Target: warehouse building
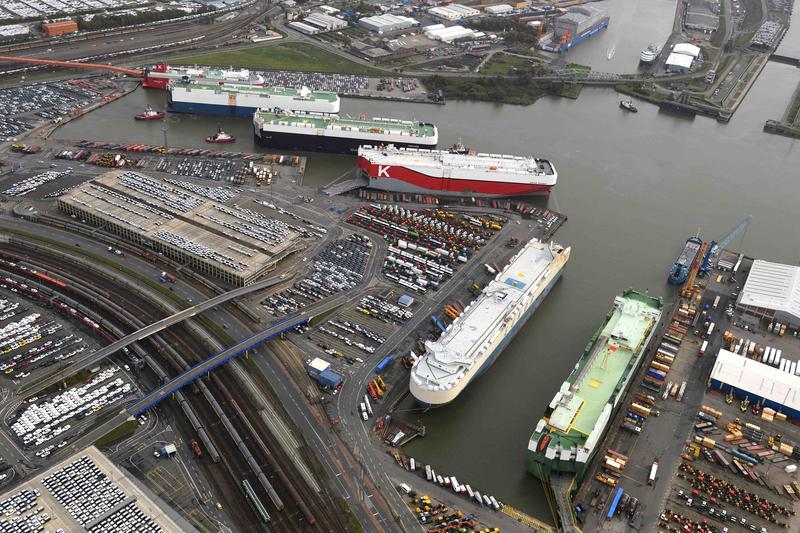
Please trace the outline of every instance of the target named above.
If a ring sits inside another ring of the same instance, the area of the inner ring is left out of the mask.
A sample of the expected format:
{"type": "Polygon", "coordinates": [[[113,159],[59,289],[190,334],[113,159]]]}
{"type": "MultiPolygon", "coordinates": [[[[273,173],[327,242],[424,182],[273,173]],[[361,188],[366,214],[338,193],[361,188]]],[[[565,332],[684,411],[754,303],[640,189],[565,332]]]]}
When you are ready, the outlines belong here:
{"type": "Polygon", "coordinates": [[[506,14],[511,12],[515,9],[511,5],[505,4],[499,4],[497,5],[487,6],[484,10],[486,13],[494,15],[506,14]]]}
{"type": "Polygon", "coordinates": [[[752,403],[763,401],[763,407],[767,407],[793,418],[800,418],[800,377],[754,360],[736,354],[721,348],[716,360],[710,376],[710,388],[725,393],[732,392],[735,396],[742,398],[748,397],[752,403]]]}
{"type": "Polygon", "coordinates": [[[358,23],[361,27],[373,32],[381,34],[407,29],[419,25],[415,19],[408,17],[389,14],[372,16],[359,19],[358,23]]]}
{"type": "Polygon", "coordinates": [[[278,262],[303,247],[299,234],[288,227],[285,222],[271,218],[236,204],[245,200],[236,196],[229,196],[225,202],[214,201],[191,191],[180,182],[156,179],[135,172],[120,170],[105,173],[71,190],[59,198],[58,205],[63,212],[83,219],[121,237],[179,262],[188,263],[194,271],[218,278],[234,286],[243,286],[251,284],[275,268],[278,262]]]}
{"type": "Polygon", "coordinates": [[[468,28],[458,25],[446,27],[440,25],[436,25],[433,27],[429,27],[425,29],[425,35],[430,39],[449,43],[461,39],[475,38],[479,35],[483,36],[483,32],[479,34],[468,28]]]}
{"type": "Polygon", "coordinates": [[[755,260],[750,269],[747,280],[737,299],[736,309],[745,314],[787,325],[794,330],[800,328],[800,267],[761,260],[755,260]]]}
{"type": "Polygon", "coordinates": [[[308,35],[314,35],[320,33],[320,28],[298,21],[293,21],[288,24],[288,26],[296,30],[308,35]]]}
{"type": "Polygon", "coordinates": [[[322,13],[316,12],[303,19],[303,23],[307,25],[319,28],[320,32],[328,32],[342,29],[347,27],[347,22],[342,19],[322,13]]]}
{"type": "Polygon", "coordinates": [[[691,70],[694,59],[692,56],[674,52],[670,54],[665,62],[665,67],[668,72],[681,73],[689,72],[691,70]]]}
{"type": "Polygon", "coordinates": [[[718,0],[686,0],[685,5],[685,15],[684,26],[689,29],[699,30],[708,33],[714,32],[718,29],[720,24],[719,19],[720,6],[718,0]]]}
{"type": "Polygon", "coordinates": [[[681,54],[687,55],[695,59],[700,56],[701,50],[698,46],[688,43],[680,43],[674,45],[672,49],[672,53],[681,54]]]}
{"type": "Polygon", "coordinates": [[[451,4],[446,6],[440,6],[429,9],[429,14],[435,17],[446,20],[453,21],[474,17],[480,15],[480,11],[460,4],[451,4]]]}

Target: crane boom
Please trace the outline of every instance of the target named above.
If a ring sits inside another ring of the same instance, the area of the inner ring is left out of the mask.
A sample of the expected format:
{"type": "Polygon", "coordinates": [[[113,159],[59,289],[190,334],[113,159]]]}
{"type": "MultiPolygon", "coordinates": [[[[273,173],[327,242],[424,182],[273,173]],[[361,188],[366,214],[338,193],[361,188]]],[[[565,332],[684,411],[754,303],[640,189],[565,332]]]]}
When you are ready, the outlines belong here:
{"type": "Polygon", "coordinates": [[[752,220],[752,216],[748,215],[732,230],[718,242],[712,241],[704,258],[701,265],[700,270],[707,273],[710,269],[710,264],[712,259],[717,256],[720,250],[724,249],[744,232],[752,220]]]}

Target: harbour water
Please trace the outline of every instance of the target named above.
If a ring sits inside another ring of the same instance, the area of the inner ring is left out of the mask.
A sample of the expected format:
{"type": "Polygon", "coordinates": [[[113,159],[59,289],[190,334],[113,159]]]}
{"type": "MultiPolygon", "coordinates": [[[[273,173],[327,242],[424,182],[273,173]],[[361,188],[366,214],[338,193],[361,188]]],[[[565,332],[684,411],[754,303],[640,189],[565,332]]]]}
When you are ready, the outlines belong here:
{"type": "MultiPolygon", "coordinates": [[[[525,452],[531,429],[612,304],[613,296],[629,286],[671,299],[675,294],[666,284],[667,271],[688,236],[699,230],[706,239],[720,238],[748,214],[755,216],[741,248],[748,254],[794,264],[799,261],[795,219],[800,193],[797,183],[800,141],[761,132],[766,118],[780,118],[800,77],[800,69],[770,62],[729,124],[722,124],[706,118],[687,119],[659,112],[657,108],[642,102],[636,115],[618,109],[619,95],[610,89],[585,89],[577,101],[549,97],[527,107],[453,101],[444,106],[344,99],[343,113],[426,119],[439,125],[442,147],[461,139],[468,146],[495,153],[533,154],[554,160],[561,180],[546,204],[570,216],[556,237],[559,242],[572,246],[572,258],[561,281],[495,365],[452,404],[426,413],[405,413],[410,420],[420,420],[428,429],[426,438],[414,440],[407,451],[439,471],[454,473],[462,483],[468,483],[544,520],[550,519],[539,483],[524,471],[525,452]]],[[[140,90],[60,129],[55,136],[66,139],[91,139],[133,143],[162,143],[163,135],[160,123],[135,123],[131,117],[149,103],[158,110],[164,106],[164,92],[140,90]]],[[[238,138],[235,150],[254,151],[250,120],[170,114],[166,120],[170,145],[208,147],[202,140],[220,125],[238,138]]],[[[316,154],[309,157],[306,184],[325,184],[354,166],[353,157],[316,154]]],[[[628,71],[648,39],[634,45],[619,40],[612,62],[606,60],[606,48],[597,47],[598,61],[613,63],[624,58],[628,71]]],[[[800,40],[796,26],[784,45],[800,40]]],[[[674,2],[646,0],[643,4],[667,4],[674,9],[674,2]]],[[[590,54],[591,41],[582,44],[590,54]]]]}

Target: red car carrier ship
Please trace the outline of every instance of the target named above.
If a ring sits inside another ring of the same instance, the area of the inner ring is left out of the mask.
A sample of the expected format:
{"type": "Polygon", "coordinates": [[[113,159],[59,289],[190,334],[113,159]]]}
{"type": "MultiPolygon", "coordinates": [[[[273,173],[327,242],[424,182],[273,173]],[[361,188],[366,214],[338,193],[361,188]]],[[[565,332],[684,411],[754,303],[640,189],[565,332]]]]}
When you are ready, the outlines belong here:
{"type": "Polygon", "coordinates": [[[360,146],[357,164],[360,175],[368,178],[370,188],[389,191],[423,193],[434,193],[450,196],[506,197],[547,194],[557,182],[557,173],[552,163],[544,159],[505,155],[403,148],[388,146],[378,147],[360,146]]]}
{"type": "Polygon", "coordinates": [[[263,77],[246,69],[230,69],[226,70],[203,67],[191,67],[171,66],[165,63],[159,63],[145,68],[143,87],[166,90],[167,86],[171,81],[187,83],[197,81],[202,81],[208,83],[215,83],[262,86],[266,83],[263,77]]]}

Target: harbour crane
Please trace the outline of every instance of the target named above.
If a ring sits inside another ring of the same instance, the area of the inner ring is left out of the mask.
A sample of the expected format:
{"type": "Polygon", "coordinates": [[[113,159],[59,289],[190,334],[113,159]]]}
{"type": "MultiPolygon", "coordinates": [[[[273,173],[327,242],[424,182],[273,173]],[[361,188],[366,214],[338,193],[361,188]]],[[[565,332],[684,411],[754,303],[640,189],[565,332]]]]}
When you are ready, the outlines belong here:
{"type": "Polygon", "coordinates": [[[706,253],[700,266],[700,270],[705,273],[709,271],[711,267],[711,261],[718,255],[720,251],[724,249],[733,241],[746,230],[752,220],[752,216],[748,215],[732,230],[718,242],[712,241],[706,253]]]}

